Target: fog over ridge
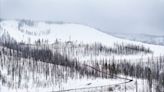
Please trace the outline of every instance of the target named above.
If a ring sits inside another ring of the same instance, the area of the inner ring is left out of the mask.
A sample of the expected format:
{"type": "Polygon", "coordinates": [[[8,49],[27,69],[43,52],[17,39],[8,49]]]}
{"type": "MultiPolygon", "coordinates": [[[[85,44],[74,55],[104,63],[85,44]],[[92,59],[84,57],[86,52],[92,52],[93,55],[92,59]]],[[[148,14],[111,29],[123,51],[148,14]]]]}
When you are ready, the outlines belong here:
{"type": "Polygon", "coordinates": [[[0,0],[0,18],[11,19],[30,19],[34,20],[53,21],[61,21],[74,23],[78,23],[91,26],[99,29],[106,32],[111,33],[142,33],[160,35],[164,35],[164,0],[110,0],[59,0],[0,0]]]}

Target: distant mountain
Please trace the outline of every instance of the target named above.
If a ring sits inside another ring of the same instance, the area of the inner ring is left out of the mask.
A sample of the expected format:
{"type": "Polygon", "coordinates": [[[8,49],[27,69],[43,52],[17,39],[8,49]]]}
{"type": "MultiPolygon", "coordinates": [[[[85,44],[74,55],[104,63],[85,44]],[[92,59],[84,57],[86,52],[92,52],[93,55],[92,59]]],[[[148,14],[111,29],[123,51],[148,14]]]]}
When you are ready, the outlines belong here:
{"type": "Polygon", "coordinates": [[[117,33],[112,33],[112,35],[117,37],[131,40],[136,41],[138,41],[146,43],[160,45],[164,45],[164,35],[162,36],[153,35],[143,34],[127,34],[123,33],[125,34],[121,33],[123,34],[117,33]]]}

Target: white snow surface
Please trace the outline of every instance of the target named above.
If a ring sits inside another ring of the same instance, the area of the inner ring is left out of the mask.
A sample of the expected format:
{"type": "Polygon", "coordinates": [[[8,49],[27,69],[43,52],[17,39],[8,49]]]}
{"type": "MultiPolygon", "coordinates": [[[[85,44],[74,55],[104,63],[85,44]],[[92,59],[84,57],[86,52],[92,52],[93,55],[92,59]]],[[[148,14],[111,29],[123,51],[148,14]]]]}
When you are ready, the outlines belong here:
{"type": "MultiPolygon", "coordinates": [[[[72,41],[80,43],[88,43],[86,44],[95,43],[100,43],[106,46],[113,47],[115,43],[122,44],[122,43],[127,44],[143,45],[145,47],[149,48],[154,52],[154,56],[157,56],[164,55],[164,46],[148,44],[140,42],[133,41],[117,38],[113,36],[109,35],[98,30],[90,27],[78,24],[72,24],[68,23],[60,24],[54,23],[38,22],[34,22],[34,24],[32,25],[28,25],[24,24],[19,27],[20,21],[16,20],[2,20],[4,21],[0,21],[0,36],[6,33],[7,33],[14,39],[19,42],[23,42],[28,43],[30,38],[30,42],[32,43],[36,43],[34,42],[39,39],[48,40],[48,41],[50,44],[54,43],[56,39],[57,39],[64,42],[67,41],[72,41]]],[[[87,79],[83,78],[85,79],[73,80],[68,80],[68,84],[63,84],[63,88],[69,89],[71,88],[75,88],[92,87],[106,85],[111,85],[115,84],[120,83],[123,81],[118,79],[114,80],[110,79],[100,79],[98,78],[94,80],[92,79],[87,79]],[[89,83],[91,83],[90,85],[86,85],[89,83]],[[74,84],[76,84],[78,85],[74,85],[74,84]],[[71,87],[73,85],[75,86],[71,87]]],[[[21,91],[27,92],[27,89],[18,89],[12,90],[14,89],[9,89],[6,87],[0,85],[2,90],[5,92],[23,92],[21,91]]],[[[48,88],[34,89],[32,90],[28,89],[28,91],[33,92],[37,92],[35,91],[41,92],[39,91],[45,92],[48,90],[59,90],[59,89],[51,87],[50,88],[46,87],[48,88]]],[[[131,55],[133,56],[128,56],[128,58],[137,59],[139,55],[135,56],[131,55]]],[[[101,56],[97,57],[95,57],[96,59],[101,58],[103,57],[101,56]]],[[[141,88],[143,86],[140,81],[139,80],[139,84],[141,84],[141,88]]],[[[131,84],[128,85],[130,86],[135,86],[134,82],[133,85],[131,84]]],[[[120,58],[123,58],[125,56],[120,56],[120,58]]],[[[81,58],[86,60],[88,58],[84,57],[86,58],[81,58]]],[[[151,55],[148,56],[151,57],[151,55]]],[[[118,55],[117,58],[119,58],[118,55]]],[[[136,87],[132,88],[135,89],[135,88],[136,87]]],[[[79,58],[81,57],[80,55],[79,58]]]]}
{"type": "Polygon", "coordinates": [[[90,27],[78,24],[63,23],[63,24],[52,23],[40,22],[34,22],[34,24],[33,25],[29,25],[25,24],[21,26],[18,28],[20,21],[16,20],[4,20],[0,22],[0,33],[1,35],[5,33],[5,32],[7,33],[18,42],[26,42],[28,43],[30,39],[31,44],[32,43],[39,39],[48,40],[49,43],[54,43],[56,40],[57,39],[61,41],[72,41],[82,43],[100,43],[104,45],[112,47],[113,45],[114,47],[114,43],[120,43],[129,44],[142,45],[146,47],[151,49],[154,53],[154,55],[160,56],[158,55],[164,55],[164,46],[148,44],[140,42],[133,41],[117,38],[113,36],[109,35],[98,30],[90,27]],[[34,34],[28,34],[26,33],[31,33],[30,32],[34,34]]]}

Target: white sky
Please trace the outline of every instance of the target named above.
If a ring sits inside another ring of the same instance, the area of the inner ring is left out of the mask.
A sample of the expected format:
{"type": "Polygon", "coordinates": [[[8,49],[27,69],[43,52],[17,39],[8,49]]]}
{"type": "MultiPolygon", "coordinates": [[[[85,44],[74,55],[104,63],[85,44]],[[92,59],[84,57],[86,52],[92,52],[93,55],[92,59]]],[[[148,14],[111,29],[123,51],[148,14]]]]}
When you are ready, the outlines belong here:
{"type": "Polygon", "coordinates": [[[164,0],[0,0],[0,18],[11,19],[29,19],[36,20],[57,21],[61,21],[79,23],[91,26],[99,29],[106,32],[127,33],[144,33],[149,34],[164,35],[164,0]]]}

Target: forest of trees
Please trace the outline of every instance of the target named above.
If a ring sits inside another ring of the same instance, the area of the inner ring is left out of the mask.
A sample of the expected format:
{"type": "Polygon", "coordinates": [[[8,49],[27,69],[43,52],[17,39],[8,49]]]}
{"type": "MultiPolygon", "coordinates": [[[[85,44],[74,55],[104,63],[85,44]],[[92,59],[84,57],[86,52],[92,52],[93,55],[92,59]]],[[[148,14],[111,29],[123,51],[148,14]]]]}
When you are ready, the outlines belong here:
{"type": "MultiPolygon", "coordinates": [[[[0,64],[1,68],[8,67],[7,74],[11,76],[13,83],[9,82],[8,81],[2,74],[0,71],[0,78],[1,82],[3,85],[7,85],[10,87],[21,87],[22,82],[22,78],[29,80],[28,74],[27,71],[31,71],[32,73],[32,79],[36,81],[38,86],[43,85],[52,85],[59,84],[62,82],[67,82],[68,77],[73,78],[77,78],[78,75],[80,78],[85,77],[83,76],[98,78],[96,77],[107,78],[116,78],[118,74],[121,74],[126,76],[130,76],[134,78],[137,78],[146,79],[149,84],[150,89],[152,88],[153,82],[154,81],[158,82],[157,83],[156,88],[157,92],[160,92],[164,85],[164,73],[163,69],[164,63],[164,56],[148,58],[147,63],[143,63],[141,59],[141,61],[136,63],[131,63],[127,61],[129,60],[123,60],[121,61],[113,59],[109,60],[104,59],[98,62],[102,62],[100,63],[96,62],[92,62],[89,68],[86,63],[82,63],[76,58],[71,58],[70,54],[71,52],[77,55],[80,53],[88,55],[98,55],[103,53],[106,55],[116,54],[123,55],[142,53],[148,54],[149,53],[154,53],[148,48],[146,48],[142,46],[139,46],[130,44],[124,45],[125,44],[118,45],[120,44],[115,44],[116,47],[114,48],[107,47],[97,43],[91,45],[85,44],[77,44],[65,42],[65,43],[57,42],[50,46],[45,45],[40,42],[41,43],[33,45],[29,44],[21,43],[12,42],[14,43],[6,42],[2,42],[1,45],[0,58],[1,56],[0,64]],[[45,77],[47,81],[51,81],[52,84],[46,83],[42,81],[37,81],[38,75],[36,75],[40,73],[42,73],[45,77]],[[15,86],[15,85],[15,80],[17,84],[17,86],[15,86]],[[56,77],[56,80],[52,79],[56,77]],[[92,67],[94,68],[96,69],[92,69],[92,67]],[[44,83],[39,83],[42,82],[44,83]]],[[[23,87],[27,87],[26,83],[23,87]]]]}

